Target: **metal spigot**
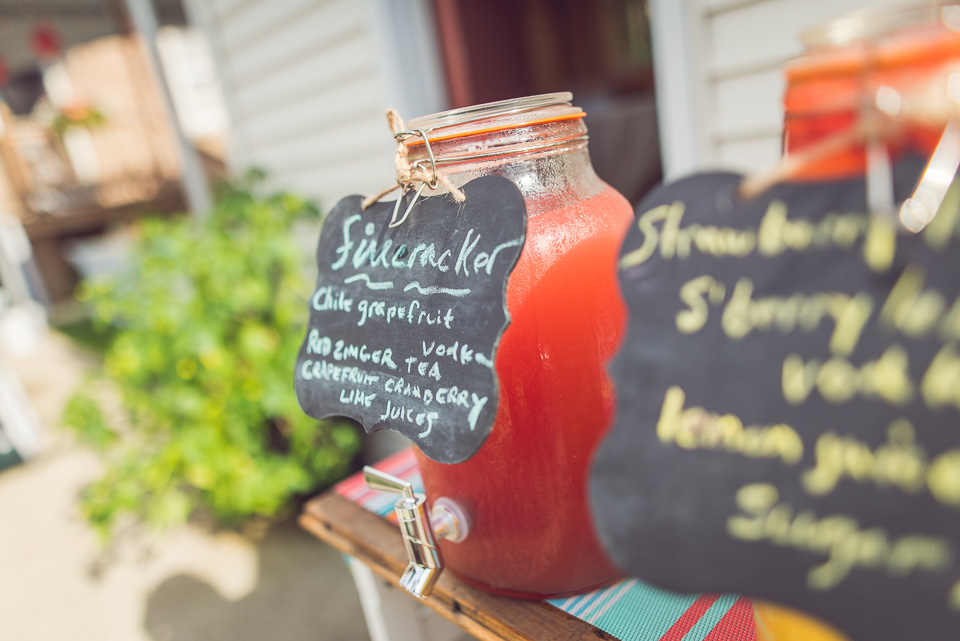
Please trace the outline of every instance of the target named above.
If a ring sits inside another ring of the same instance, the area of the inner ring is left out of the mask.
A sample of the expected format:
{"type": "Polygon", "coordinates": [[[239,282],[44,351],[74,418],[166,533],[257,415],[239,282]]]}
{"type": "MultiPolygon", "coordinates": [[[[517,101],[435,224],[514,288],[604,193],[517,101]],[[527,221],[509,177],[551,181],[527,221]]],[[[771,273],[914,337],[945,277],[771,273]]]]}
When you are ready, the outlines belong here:
{"type": "Polygon", "coordinates": [[[437,538],[444,538],[456,543],[466,537],[468,525],[465,516],[455,503],[446,499],[438,499],[432,520],[428,514],[425,495],[414,492],[410,483],[366,465],[363,470],[364,481],[371,490],[401,494],[394,506],[402,536],[403,543],[409,559],[409,563],[399,582],[401,586],[419,599],[426,599],[438,579],[443,566],[441,555],[436,543],[435,532],[437,538]]]}

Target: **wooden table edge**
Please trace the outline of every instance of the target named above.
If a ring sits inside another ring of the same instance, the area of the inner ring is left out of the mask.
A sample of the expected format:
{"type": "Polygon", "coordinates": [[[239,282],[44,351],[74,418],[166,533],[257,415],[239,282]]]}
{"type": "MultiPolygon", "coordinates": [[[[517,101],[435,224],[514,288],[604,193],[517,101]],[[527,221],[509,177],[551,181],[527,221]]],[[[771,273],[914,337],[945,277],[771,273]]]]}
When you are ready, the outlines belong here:
{"type": "MultiPolygon", "coordinates": [[[[482,641],[528,641],[604,639],[615,640],[613,636],[544,602],[518,600],[495,596],[466,584],[451,573],[444,571],[428,599],[423,604],[482,641]]],[[[381,578],[396,586],[407,562],[398,526],[332,492],[328,492],[307,502],[299,518],[302,527],[337,550],[362,562],[381,578]]]]}

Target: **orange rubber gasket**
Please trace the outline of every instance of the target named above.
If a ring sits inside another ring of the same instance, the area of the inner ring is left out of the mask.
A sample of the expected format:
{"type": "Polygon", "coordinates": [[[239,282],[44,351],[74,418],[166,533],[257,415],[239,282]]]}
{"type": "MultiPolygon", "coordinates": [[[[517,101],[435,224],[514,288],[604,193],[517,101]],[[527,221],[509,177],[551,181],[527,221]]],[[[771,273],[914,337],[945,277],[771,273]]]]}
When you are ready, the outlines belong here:
{"type": "MultiPolygon", "coordinates": [[[[513,124],[490,127],[434,137],[428,135],[429,139],[431,143],[469,136],[477,135],[534,125],[556,122],[575,119],[580,119],[586,116],[584,110],[576,113],[556,116],[534,120],[513,124]]],[[[412,138],[404,142],[409,146],[423,144],[423,140],[419,138],[412,138]]]]}

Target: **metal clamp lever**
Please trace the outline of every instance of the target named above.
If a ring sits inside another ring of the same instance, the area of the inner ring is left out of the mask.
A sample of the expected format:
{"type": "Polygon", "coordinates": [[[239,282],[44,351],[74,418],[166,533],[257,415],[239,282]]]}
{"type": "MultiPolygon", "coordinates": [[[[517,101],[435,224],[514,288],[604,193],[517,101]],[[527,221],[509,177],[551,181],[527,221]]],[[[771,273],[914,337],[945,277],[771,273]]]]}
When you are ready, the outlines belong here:
{"type": "Polygon", "coordinates": [[[423,494],[415,493],[410,483],[366,465],[363,470],[364,481],[371,490],[401,494],[394,506],[402,536],[409,563],[400,580],[400,585],[419,599],[425,599],[431,591],[438,578],[443,566],[441,556],[436,544],[426,506],[426,498],[423,494]]]}

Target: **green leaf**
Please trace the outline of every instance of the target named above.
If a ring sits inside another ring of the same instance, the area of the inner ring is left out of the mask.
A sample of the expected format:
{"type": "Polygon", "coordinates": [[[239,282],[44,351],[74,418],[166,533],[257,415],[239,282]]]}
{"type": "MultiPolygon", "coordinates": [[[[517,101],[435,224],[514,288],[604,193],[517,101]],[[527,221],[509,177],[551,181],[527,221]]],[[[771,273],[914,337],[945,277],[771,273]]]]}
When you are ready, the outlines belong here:
{"type": "Polygon", "coordinates": [[[70,398],[64,410],[62,422],[84,442],[98,451],[104,451],[117,440],[117,434],[108,425],[100,407],[94,399],[89,396],[91,392],[87,386],[70,398]]]}
{"type": "Polygon", "coordinates": [[[123,412],[104,412],[87,386],[79,388],[64,412],[64,422],[103,456],[107,472],[83,492],[82,511],[101,535],[108,536],[119,520],[131,517],[162,529],[183,521],[198,508],[225,524],[236,524],[248,518],[288,513],[295,496],[317,490],[348,473],[360,444],[359,432],[349,423],[316,422],[302,414],[293,391],[293,368],[306,323],[310,256],[303,255],[293,225],[320,218],[316,207],[295,194],[260,195],[263,172],[252,171],[232,186],[220,187],[216,209],[206,218],[182,217],[147,219],[139,223],[135,254],[129,269],[121,278],[84,281],[76,292],[100,324],[112,328],[112,339],[106,347],[102,376],[119,391],[123,412]]]}

